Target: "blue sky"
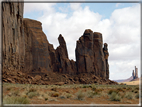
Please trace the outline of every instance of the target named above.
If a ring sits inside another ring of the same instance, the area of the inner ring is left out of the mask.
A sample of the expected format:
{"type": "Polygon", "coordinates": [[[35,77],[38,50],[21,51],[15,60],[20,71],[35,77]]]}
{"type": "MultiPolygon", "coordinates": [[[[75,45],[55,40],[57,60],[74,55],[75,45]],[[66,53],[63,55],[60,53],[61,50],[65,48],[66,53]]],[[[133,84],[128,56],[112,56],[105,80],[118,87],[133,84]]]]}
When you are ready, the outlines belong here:
{"type": "MultiPolygon", "coordinates": [[[[120,9],[126,7],[132,6],[138,3],[83,3],[80,5],[84,8],[85,6],[89,6],[90,10],[94,12],[96,12],[102,15],[103,15],[102,19],[109,18],[110,18],[112,12],[116,9],[120,9]]],[[[70,3],[56,3],[53,7],[55,8],[56,12],[60,12],[67,13],[67,11],[69,15],[73,12],[69,7],[70,3]],[[64,11],[60,10],[60,7],[64,7],[68,10],[64,11]]],[[[43,11],[33,10],[35,11],[25,13],[24,16],[24,17],[29,18],[37,19],[38,17],[43,15],[44,12],[43,11]]]]}
{"type": "Polygon", "coordinates": [[[62,34],[66,42],[68,50],[69,58],[75,60],[75,52],[76,42],[86,29],[90,29],[95,32],[101,32],[103,36],[103,41],[104,43],[108,43],[109,57],[110,79],[114,80],[115,79],[124,79],[129,78],[132,74],[132,70],[134,69],[134,65],[138,67],[139,76],[140,74],[140,4],[138,3],[25,3],[24,6],[24,17],[27,18],[34,19],[39,21],[43,23],[42,24],[43,30],[46,35],[49,42],[54,45],[55,50],[58,45],[59,47],[58,38],[59,34],[62,34]]]}

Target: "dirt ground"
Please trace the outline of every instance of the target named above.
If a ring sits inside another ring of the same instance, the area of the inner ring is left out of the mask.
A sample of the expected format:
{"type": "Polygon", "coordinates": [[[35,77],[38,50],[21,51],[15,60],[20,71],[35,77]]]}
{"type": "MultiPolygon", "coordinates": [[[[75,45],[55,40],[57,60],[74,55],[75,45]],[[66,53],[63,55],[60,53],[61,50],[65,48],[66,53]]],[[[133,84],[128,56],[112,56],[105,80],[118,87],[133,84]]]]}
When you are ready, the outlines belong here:
{"type": "Polygon", "coordinates": [[[3,83],[3,103],[6,104],[139,104],[139,86],[137,85],[97,85],[91,84],[87,85],[83,84],[63,85],[62,86],[54,85],[39,85],[23,84],[19,84],[3,83]],[[13,99],[16,99],[14,98],[23,99],[21,100],[26,102],[21,102],[13,99]]]}

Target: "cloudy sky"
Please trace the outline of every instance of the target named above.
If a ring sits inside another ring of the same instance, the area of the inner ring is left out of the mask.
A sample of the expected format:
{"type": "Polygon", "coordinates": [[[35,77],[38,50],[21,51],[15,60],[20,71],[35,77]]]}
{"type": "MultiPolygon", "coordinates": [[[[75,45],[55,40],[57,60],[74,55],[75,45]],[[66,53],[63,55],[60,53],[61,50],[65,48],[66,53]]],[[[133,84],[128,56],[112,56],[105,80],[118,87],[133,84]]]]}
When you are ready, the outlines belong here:
{"type": "Polygon", "coordinates": [[[28,18],[37,20],[41,22],[42,22],[42,24],[43,30],[46,35],[49,42],[54,45],[55,50],[58,45],[59,47],[58,38],[59,34],[62,34],[66,42],[68,50],[69,58],[75,60],[75,52],[76,42],[79,38],[84,33],[85,29],[90,29],[94,32],[98,32],[102,33],[103,37],[103,42],[108,44],[109,55],[110,79],[114,80],[121,79],[125,79],[129,78],[132,74],[132,70],[134,69],[134,65],[138,67],[139,77],[140,75],[140,20],[140,4],[138,3],[25,3],[24,6],[24,18],[28,18]]]}

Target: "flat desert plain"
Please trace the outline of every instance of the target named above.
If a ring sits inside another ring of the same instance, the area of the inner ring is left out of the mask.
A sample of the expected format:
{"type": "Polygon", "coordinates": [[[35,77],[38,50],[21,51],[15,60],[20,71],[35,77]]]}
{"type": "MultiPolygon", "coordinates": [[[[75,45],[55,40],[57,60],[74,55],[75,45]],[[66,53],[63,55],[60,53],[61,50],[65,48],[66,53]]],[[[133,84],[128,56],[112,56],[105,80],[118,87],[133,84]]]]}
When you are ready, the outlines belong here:
{"type": "MultiPolygon", "coordinates": [[[[138,80],[136,81],[125,82],[121,82],[124,84],[129,85],[139,85],[140,83],[140,81],[138,80]]],[[[121,84],[121,83],[120,82],[120,84],[121,84]]]]}
{"type": "Polygon", "coordinates": [[[84,84],[80,84],[64,85],[58,86],[60,85],[43,85],[23,84],[17,84],[7,83],[3,83],[3,103],[6,104],[139,104],[139,86],[137,85],[106,85],[88,84],[89,85],[84,84]]]}

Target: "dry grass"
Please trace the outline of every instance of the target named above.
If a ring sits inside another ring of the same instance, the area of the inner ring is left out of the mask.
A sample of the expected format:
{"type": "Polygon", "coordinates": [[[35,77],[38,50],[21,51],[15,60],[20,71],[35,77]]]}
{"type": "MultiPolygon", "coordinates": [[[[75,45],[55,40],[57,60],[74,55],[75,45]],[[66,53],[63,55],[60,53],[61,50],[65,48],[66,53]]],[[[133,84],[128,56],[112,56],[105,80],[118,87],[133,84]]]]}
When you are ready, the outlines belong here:
{"type": "Polygon", "coordinates": [[[30,92],[26,94],[28,95],[27,96],[30,98],[32,98],[36,96],[39,96],[39,93],[35,92],[30,92]]]}
{"type": "Polygon", "coordinates": [[[30,100],[28,98],[22,97],[10,97],[6,96],[3,100],[3,103],[6,104],[30,104],[30,100]]]}
{"type": "Polygon", "coordinates": [[[114,92],[113,91],[110,95],[110,100],[113,101],[121,101],[122,98],[121,97],[118,93],[114,92]]]}
{"type": "Polygon", "coordinates": [[[74,95],[76,95],[76,99],[79,100],[84,100],[85,98],[85,93],[81,90],[80,90],[74,95]]]}
{"type": "Polygon", "coordinates": [[[134,94],[131,92],[126,92],[125,97],[125,98],[130,99],[134,99],[134,94]]]}
{"type": "Polygon", "coordinates": [[[129,85],[97,85],[93,84],[85,85],[82,84],[66,85],[59,86],[55,85],[39,85],[21,84],[14,84],[4,83],[3,86],[3,96],[7,96],[8,97],[4,97],[5,104],[7,104],[12,103],[10,104],[17,103],[21,103],[19,104],[25,103],[29,103],[33,104],[33,102],[40,101],[37,103],[42,102],[42,104],[48,103],[51,104],[57,103],[55,104],[62,102],[62,104],[66,103],[66,101],[70,102],[71,100],[71,104],[75,102],[89,102],[89,100],[93,102],[94,103],[96,101],[101,103],[106,100],[106,102],[107,104],[109,100],[112,105],[114,101],[117,103],[124,103],[128,104],[129,103],[133,103],[133,101],[138,101],[139,99],[139,87],[135,85],[131,86],[133,85],[127,86],[129,85]],[[25,99],[25,102],[20,102],[15,101],[18,100],[15,98],[25,99]],[[86,101],[81,101],[84,100],[86,101]],[[123,101],[126,100],[125,102],[123,101]],[[65,99],[65,103],[64,101],[65,99]]]}

